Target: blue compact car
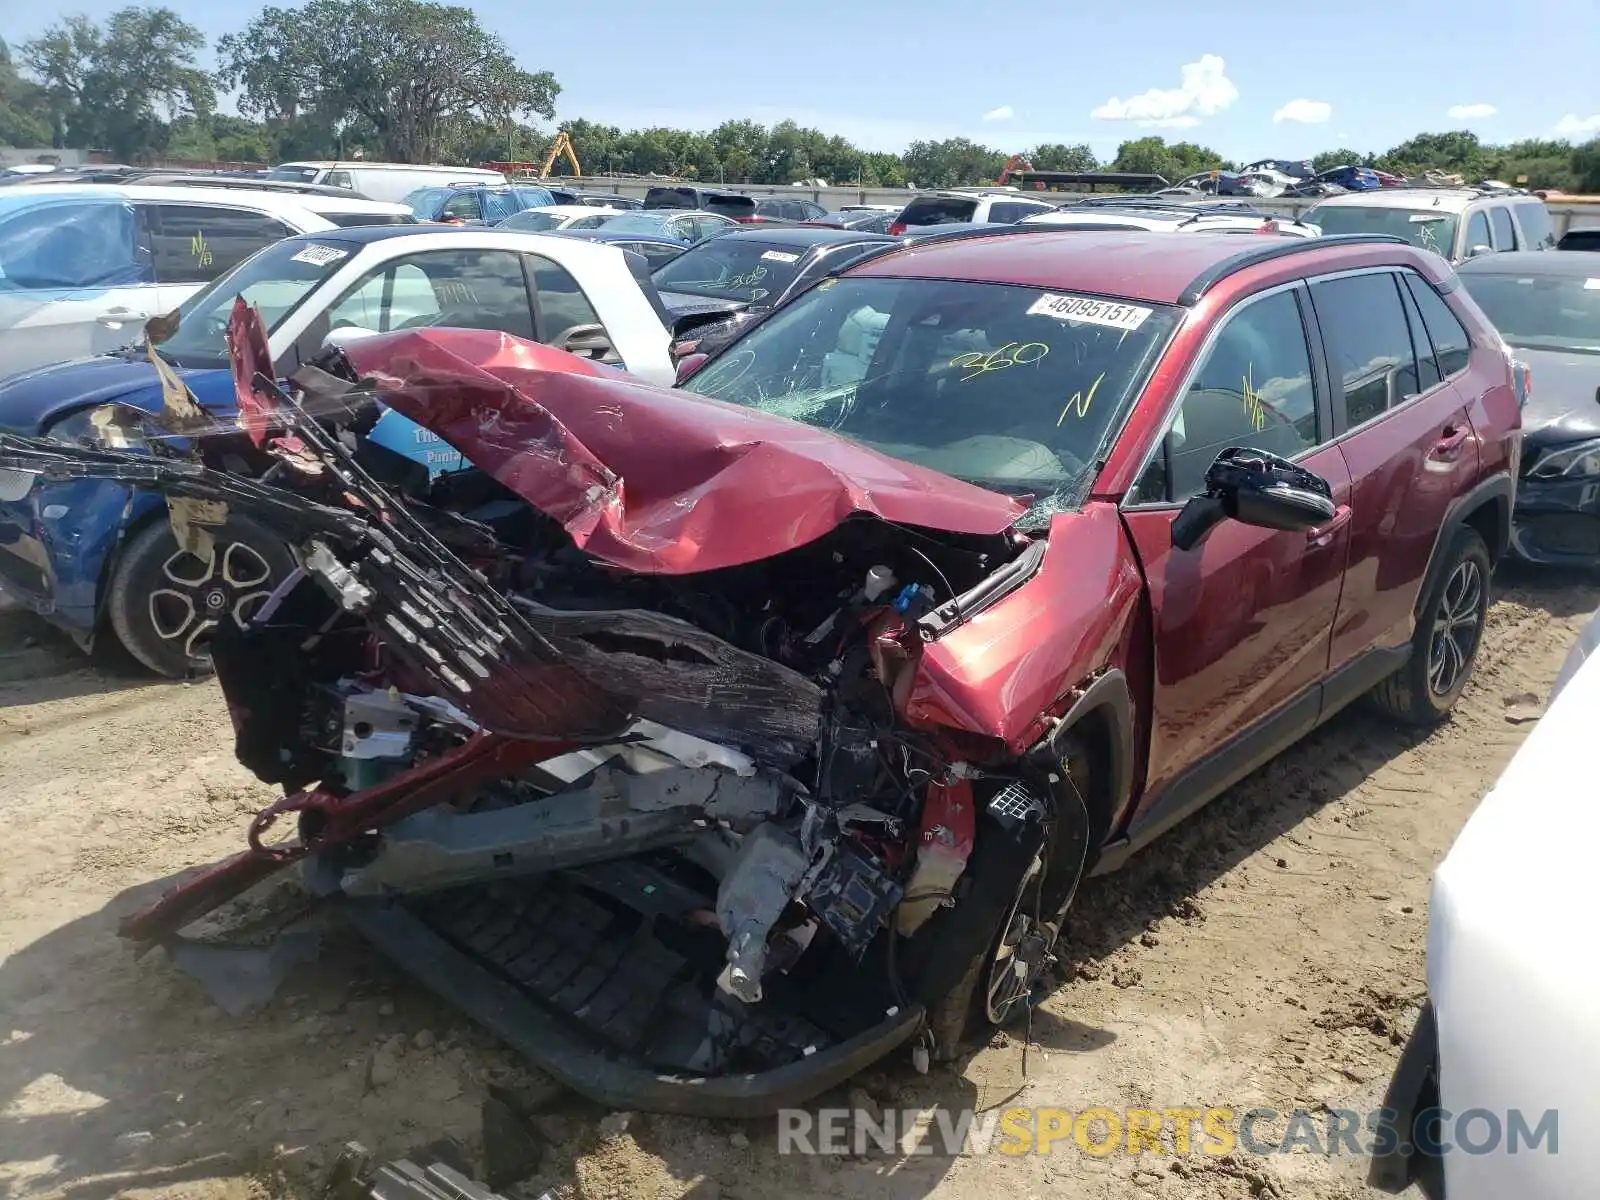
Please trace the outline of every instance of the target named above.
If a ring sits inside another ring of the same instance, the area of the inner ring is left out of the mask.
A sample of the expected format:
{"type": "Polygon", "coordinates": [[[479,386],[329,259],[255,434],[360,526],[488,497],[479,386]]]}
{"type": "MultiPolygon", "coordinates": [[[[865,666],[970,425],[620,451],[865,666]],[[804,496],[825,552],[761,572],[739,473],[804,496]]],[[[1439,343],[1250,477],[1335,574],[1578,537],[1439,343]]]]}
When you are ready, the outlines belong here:
{"type": "MultiPolygon", "coordinates": [[[[332,332],[346,325],[371,332],[438,324],[496,330],[551,344],[566,331],[604,329],[617,366],[664,384],[672,381],[666,318],[641,256],[596,259],[559,253],[568,240],[480,229],[406,226],[349,229],[291,238],[266,248],[184,303],[178,329],[159,351],[204,408],[228,425],[237,413],[223,332],[237,294],[261,309],[282,374],[315,355],[332,332]],[[648,300],[660,324],[639,320],[640,296],[648,300]],[[625,283],[639,290],[630,302],[625,283]]],[[[0,589],[88,646],[107,627],[144,665],[175,678],[209,668],[208,635],[224,619],[244,620],[293,566],[282,543],[237,515],[220,528],[210,562],[181,551],[171,533],[163,499],[110,481],[50,481],[0,471],[0,589]]],[[[162,406],[161,383],[143,345],[43,367],[0,380],[0,430],[68,439],[88,433],[92,409],[113,402],[157,414],[162,406]]],[[[395,411],[384,411],[366,440],[423,466],[431,478],[469,466],[448,444],[395,411]]]]}

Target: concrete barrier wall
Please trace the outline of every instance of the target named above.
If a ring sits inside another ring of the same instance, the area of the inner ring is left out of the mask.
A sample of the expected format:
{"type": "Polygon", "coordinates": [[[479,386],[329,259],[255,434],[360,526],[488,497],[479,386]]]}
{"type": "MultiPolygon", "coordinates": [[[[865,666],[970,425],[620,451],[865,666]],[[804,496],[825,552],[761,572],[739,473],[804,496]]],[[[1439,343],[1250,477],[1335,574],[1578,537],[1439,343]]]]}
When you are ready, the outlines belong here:
{"type": "MultiPolygon", "coordinates": [[[[697,181],[697,185],[754,196],[780,196],[811,199],[831,210],[850,204],[905,204],[914,193],[905,189],[834,187],[819,189],[770,185],[725,185],[710,181],[697,181]]],[[[581,186],[586,189],[642,198],[650,187],[671,182],[638,178],[585,177],[581,180],[555,179],[547,181],[553,184],[581,186]]],[[[1600,227],[1600,203],[1565,203],[1554,201],[1548,203],[1559,236],[1571,228],[1600,227]]],[[[1319,201],[1315,199],[1294,200],[1256,200],[1250,202],[1262,210],[1296,217],[1319,201]]],[[[1024,191],[1025,195],[1063,203],[1076,197],[1073,193],[1024,191]]]]}

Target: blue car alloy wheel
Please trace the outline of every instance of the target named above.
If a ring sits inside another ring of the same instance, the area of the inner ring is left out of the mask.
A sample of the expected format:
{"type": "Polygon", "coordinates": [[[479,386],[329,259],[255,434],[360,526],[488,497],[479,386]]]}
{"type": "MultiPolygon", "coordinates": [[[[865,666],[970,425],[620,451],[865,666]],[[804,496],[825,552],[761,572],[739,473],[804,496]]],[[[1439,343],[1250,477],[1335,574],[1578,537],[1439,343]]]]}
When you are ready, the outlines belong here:
{"type": "Polygon", "coordinates": [[[133,656],[154,671],[176,679],[210,670],[209,642],[212,632],[225,620],[242,626],[296,565],[289,547],[249,519],[235,516],[214,531],[214,551],[208,559],[181,549],[167,520],[155,519],[132,535],[118,561],[107,596],[107,616],[119,639],[133,656]]]}

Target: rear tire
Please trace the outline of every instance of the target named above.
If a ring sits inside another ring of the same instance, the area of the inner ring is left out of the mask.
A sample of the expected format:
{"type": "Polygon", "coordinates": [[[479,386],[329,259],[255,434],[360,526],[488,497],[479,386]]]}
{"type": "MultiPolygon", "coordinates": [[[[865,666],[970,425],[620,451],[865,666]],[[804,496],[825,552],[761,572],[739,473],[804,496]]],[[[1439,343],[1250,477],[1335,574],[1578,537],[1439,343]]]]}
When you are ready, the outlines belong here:
{"type": "Polygon", "coordinates": [[[209,633],[222,619],[242,624],[296,566],[293,555],[282,541],[248,518],[233,516],[214,532],[215,552],[209,562],[181,550],[167,520],[155,520],[130,538],[113,574],[107,597],[107,616],[119,640],[136,659],[156,673],[175,679],[210,672],[209,633]]]}
{"type": "Polygon", "coordinates": [[[1487,547],[1476,530],[1464,525],[1453,537],[1446,553],[1445,564],[1419,613],[1410,656],[1405,665],[1374,688],[1371,699],[1381,712],[1403,723],[1424,727],[1437,724],[1450,714],[1472,672],[1483,633],[1489,601],[1492,566],[1487,547]]]}

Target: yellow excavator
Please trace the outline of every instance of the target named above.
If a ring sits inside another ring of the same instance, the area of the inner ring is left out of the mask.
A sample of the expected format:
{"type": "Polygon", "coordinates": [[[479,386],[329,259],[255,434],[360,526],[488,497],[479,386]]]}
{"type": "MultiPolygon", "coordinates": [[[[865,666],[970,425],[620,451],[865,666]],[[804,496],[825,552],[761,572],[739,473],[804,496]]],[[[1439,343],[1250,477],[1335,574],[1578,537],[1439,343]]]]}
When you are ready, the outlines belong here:
{"type": "Polygon", "coordinates": [[[581,167],[568,134],[561,130],[555,137],[543,162],[538,164],[521,161],[497,161],[483,164],[487,169],[500,171],[511,180],[538,178],[542,180],[548,178],[553,167],[559,157],[564,154],[571,167],[573,177],[582,177],[581,167]]]}

